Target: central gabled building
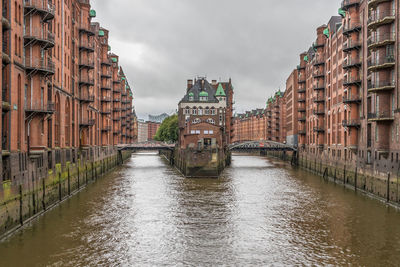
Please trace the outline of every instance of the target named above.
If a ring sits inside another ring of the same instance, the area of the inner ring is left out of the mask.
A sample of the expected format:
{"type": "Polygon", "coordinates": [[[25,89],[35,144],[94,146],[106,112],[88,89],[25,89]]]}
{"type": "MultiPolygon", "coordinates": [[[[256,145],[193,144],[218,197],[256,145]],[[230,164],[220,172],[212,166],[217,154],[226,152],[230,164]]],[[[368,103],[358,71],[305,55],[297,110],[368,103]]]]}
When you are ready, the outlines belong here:
{"type": "Polygon", "coordinates": [[[179,146],[182,148],[223,148],[227,143],[226,115],[227,103],[227,96],[222,84],[218,84],[214,80],[211,85],[205,78],[198,78],[193,85],[193,80],[188,80],[188,87],[185,95],[179,104],[179,119],[180,133],[179,146]]]}

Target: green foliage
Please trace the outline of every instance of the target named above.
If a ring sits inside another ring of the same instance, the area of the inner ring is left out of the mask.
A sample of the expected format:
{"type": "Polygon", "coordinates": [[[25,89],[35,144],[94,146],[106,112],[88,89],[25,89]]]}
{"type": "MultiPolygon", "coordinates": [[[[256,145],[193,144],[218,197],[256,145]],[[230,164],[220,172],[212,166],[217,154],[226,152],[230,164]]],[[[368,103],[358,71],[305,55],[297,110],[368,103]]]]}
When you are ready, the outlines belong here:
{"type": "Polygon", "coordinates": [[[155,139],[156,141],[171,142],[176,142],[178,139],[179,132],[178,121],[178,116],[176,115],[172,115],[164,120],[162,124],[160,126],[156,134],[155,139]]]}

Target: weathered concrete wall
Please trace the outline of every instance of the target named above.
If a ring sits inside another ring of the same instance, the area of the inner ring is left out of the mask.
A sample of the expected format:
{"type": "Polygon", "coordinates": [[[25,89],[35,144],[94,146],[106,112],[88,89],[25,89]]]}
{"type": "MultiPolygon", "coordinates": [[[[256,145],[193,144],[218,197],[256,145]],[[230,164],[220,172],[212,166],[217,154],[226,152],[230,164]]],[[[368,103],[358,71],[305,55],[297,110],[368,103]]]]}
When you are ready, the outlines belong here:
{"type": "MultiPolygon", "coordinates": [[[[338,184],[345,186],[354,190],[359,191],[388,202],[397,206],[400,206],[400,183],[399,170],[388,169],[388,172],[379,172],[368,166],[355,166],[351,163],[346,164],[342,162],[335,162],[330,160],[314,157],[302,152],[297,158],[298,166],[317,175],[321,175],[323,178],[338,184]]],[[[269,152],[265,155],[274,157],[291,162],[292,158],[292,153],[275,152],[269,152]]]]}
{"type": "Polygon", "coordinates": [[[76,163],[66,162],[63,166],[61,163],[55,164],[55,167],[36,179],[24,179],[20,182],[12,184],[12,181],[4,182],[0,191],[0,237],[12,232],[31,219],[41,214],[50,208],[58,204],[101,176],[130,157],[131,153],[127,151],[116,152],[102,158],[98,158],[92,161],[85,161],[83,162],[79,159],[76,163]]]}
{"type": "Polygon", "coordinates": [[[229,151],[219,150],[214,149],[212,150],[205,150],[199,151],[192,149],[176,149],[174,152],[174,163],[177,168],[181,171],[181,173],[187,177],[219,177],[219,176],[226,166],[230,165],[231,159],[231,155],[229,151]]]}

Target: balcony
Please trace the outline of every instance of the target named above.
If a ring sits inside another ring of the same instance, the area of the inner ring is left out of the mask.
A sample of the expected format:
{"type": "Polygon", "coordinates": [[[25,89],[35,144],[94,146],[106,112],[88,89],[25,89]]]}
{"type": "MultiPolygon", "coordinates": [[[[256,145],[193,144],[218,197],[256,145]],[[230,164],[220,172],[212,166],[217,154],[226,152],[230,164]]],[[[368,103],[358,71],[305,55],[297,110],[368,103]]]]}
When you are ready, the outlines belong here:
{"type": "Polygon", "coordinates": [[[113,101],[114,102],[121,102],[120,98],[116,97],[118,98],[114,98],[113,101]]]}
{"type": "Polygon", "coordinates": [[[361,103],[361,97],[358,95],[352,95],[350,96],[344,96],[343,99],[343,103],[348,104],[357,103],[361,103]]]}
{"type": "Polygon", "coordinates": [[[80,77],[79,81],[79,85],[82,86],[93,86],[94,84],[94,80],[93,78],[85,77],[80,77]]]}
{"type": "Polygon", "coordinates": [[[325,115],[325,110],[323,109],[313,109],[313,114],[316,115],[325,115]]]}
{"type": "Polygon", "coordinates": [[[395,66],[395,59],[394,55],[390,55],[385,57],[377,59],[372,59],[368,61],[368,70],[371,71],[375,71],[380,69],[391,68],[395,66]]]}
{"type": "Polygon", "coordinates": [[[298,83],[301,84],[306,83],[306,78],[304,77],[298,77],[298,83]]]}
{"type": "Polygon", "coordinates": [[[316,84],[318,85],[314,85],[313,88],[315,91],[324,90],[325,90],[325,85],[323,84],[316,84]]]}
{"type": "Polygon", "coordinates": [[[29,104],[29,102],[25,104],[25,112],[31,114],[29,113],[46,114],[51,114],[55,112],[55,106],[53,102],[42,103],[42,101],[31,101],[29,104]]]}
{"type": "Polygon", "coordinates": [[[104,90],[112,90],[111,85],[110,83],[104,83],[103,85],[102,83],[101,89],[104,90]]]}
{"type": "Polygon", "coordinates": [[[79,62],[79,68],[82,69],[86,68],[89,69],[94,69],[94,62],[93,60],[85,59],[80,59],[79,62]]]}
{"type": "Polygon", "coordinates": [[[81,23],[79,26],[79,32],[82,33],[87,34],[89,36],[94,36],[95,34],[94,30],[92,30],[91,26],[87,24],[81,23]]]}
{"type": "Polygon", "coordinates": [[[113,117],[113,121],[120,121],[122,119],[119,117],[113,117]]]}
{"type": "Polygon", "coordinates": [[[112,71],[107,69],[107,70],[102,72],[101,76],[102,78],[111,79],[112,77],[112,71]]]}
{"type": "Polygon", "coordinates": [[[112,60],[109,58],[105,58],[107,59],[102,59],[101,64],[104,65],[108,66],[112,66],[112,60]]]}
{"type": "Polygon", "coordinates": [[[48,49],[54,47],[55,43],[55,39],[54,34],[48,31],[43,31],[40,29],[36,28],[32,28],[30,29],[26,29],[24,36],[24,43],[25,47],[31,45],[35,44],[39,44],[43,49],[48,49]]]}
{"type": "Polygon", "coordinates": [[[369,49],[376,49],[376,48],[388,45],[394,44],[396,40],[396,34],[394,32],[388,33],[372,35],[368,38],[367,43],[369,49]]]}
{"type": "Polygon", "coordinates": [[[325,102],[325,96],[323,95],[319,96],[313,98],[314,103],[321,103],[325,102]]]}
{"type": "Polygon", "coordinates": [[[7,18],[7,14],[4,15],[3,13],[2,22],[2,27],[3,31],[5,31],[11,29],[11,25],[8,19],[7,18]]]}
{"type": "Polygon", "coordinates": [[[111,114],[111,110],[108,108],[104,108],[99,112],[104,115],[111,114]]]}
{"type": "Polygon", "coordinates": [[[38,72],[45,75],[54,75],[55,71],[55,66],[52,60],[45,60],[37,58],[34,59],[26,59],[25,65],[25,69],[26,69],[28,75],[33,73],[34,72],[38,72]]]}
{"type": "Polygon", "coordinates": [[[102,97],[101,102],[107,102],[105,103],[110,102],[111,102],[111,97],[107,96],[103,96],[103,99],[102,97]]]}
{"type": "Polygon", "coordinates": [[[370,8],[375,7],[379,4],[384,2],[388,2],[392,0],[368,0],[368,7],[370,8]]]}
{"type": "Polygon", "coordinates": [[[394,22],[395,20],[395,10],[388,10],[386,11],[380,11],[372,12],[368,19],[368,28],[373,29],[386,24],[390,24],[394,22]]]}
{"type": "Polygon", "coordinates": [[[393,111],[381,111],[383,112],[369,113],[368,114],[368,121],[383,122],[390,122],[394,120],[394,116],[393,111]]]}
{"type": "Polygon", "coordinates": [[[320,42],[316,41],[318,42],[313,43],[313,48],[316,49],[321,48],[325,46],[325,42],[323,41],[318,41],[320,42]]]}
{"type": "Polygon", "coordinates": [[[357,6],[360,4],[360,0],[343,0],[341,4],[341,8],[344,10],[347,10],[352,7],[357,6]]]}
{"type": "Polygon", "coordinates": [[[360,32],[362,28],[361,23],[357,22],[359,23],[352,23],[348,25],[345,25],[343,29],[343,33],[344,35],[348,35],[354,32],[360,32]]]}
{"type": "Polygon", "coordinates": [[[112,127],[110,126],[103,126],[101,130],[104,132],[108,132],[112,130],[112,127]]]}
{"type": "Polygon", "coordinates": [[[322,126],[317,126],[313,128],[313,131],[319,133],[324,133],[325,131],[324,127],[322,126]]]}
{"type": "Polygon", "coordinates": [[[306,108],[304,107],[298,107],[298,112],[302,112],[302,113],[306,112],[306,108]]]}
{"type": "Polygon", "coordinates": [[[322,56],[316,56],[314,59],[314,61],[313,65],[316,66],[324,65],[325,63],[325,58],[322,56]]]}
{"type": "Polygon", "coordinates": [[[113,133],[114,135],[118,135],[122,132],[119,130],[114,130],[113,133]]]}
{"type": "Polygon", "coordinates": [[[313,78],[324,78],[325,76],[325,72],[323,71],[318,71],[313,73],[313,78]]]}
{"type": "Polygon", "coordinates": [[[87,127],[94,126],[95,124],[95,119],[82,119],[80,123],[79,122],[80,127],[87,127]]]}
{"type": "Polygon", "coordinates": [[[79,101],[82,103],[90,103],[94,102],[95,98],[94,99],[94,95],[90,95],[89,93],[85,93],[81,92],[79,96],[79,101]]]}
{"type": "Polygon", "coordinates": [[[7,65],[11,63],[11,60],[9,54],[9,50],[8,41],[5,39],[3,39],[2,46],[2,63],[5,65],[7,65]]]}
{"type": "Polygon", "coordinates": [[[355,67],[356,68],[360,68],[362,64],[360,58],[356,57],[348,57],[343,63],[343,69],[347,69],[355,67]]]}
{"type": "Polygon", "coordinates": [[[352,50],[360,50],[362,45],[361,41],[353,41],[352,39],[348,39],[343,45],[343,50],[344,52],[348,52],[352,50]]]}
{"type": "Polygon", "coordinates": [[[79,50],[82,51],[94,52],[94,43],[92,42],[90,42],[82,40],[79,43],[79,50]]]}
{"type": "Polygon", "coordinates": [[[115,107],[114,109],[113,107],[113,112],[119,112],[122,110],[119,108],[115,107]]]}
{"type": "Polygon", "coordinates": [[[307,101],[306,100],[303,96],[302,98],[298,98],[298,102],[302,103],[307,101]]]}
{"type": "Polygon", "coordinates": [[[352,119],[350,120],[343,120],[342,122],[342,126],[348,128],[359,128],[361,127],[361,123],[360,119],[352,119]]]}
{"type": "Polygon", "coordinates": [[[344,86],[361,85],[361,81],[362,82],[360,77],[356,77],[350,76],[352,77],[348,77],[343,80],[343,86],[344,86]]]}
{"type": "Polygon", "coordinates": [[[304,129],[299,129],[298,132],[299,135],[306,135],[306,130],[304,129]]]}
{"type": "Polygon", "coordinates": [[[368,82],[368,92],[374,93],[384,91],[390,91],[395,89],[395,81],[393,80],[382,80],[384,81],[380,81],[368,82]]]}
{"type": "Polygon", "coordinates": [[[36,12],[40,14],[42,16],[42,20],[46,22],[47,21],[54,19],[55,11],[55,6],[50,1],[46,0],[24,0],[24,4],[25,14],[28,14],[32,12],[36,12]]]}
{"type": "Polygon", "coordinates": [[[298,92],[299,93],[305,93],[306,91],[306,89],[305,88],[301,88],[301,90],[299,87],[298,92]]]}

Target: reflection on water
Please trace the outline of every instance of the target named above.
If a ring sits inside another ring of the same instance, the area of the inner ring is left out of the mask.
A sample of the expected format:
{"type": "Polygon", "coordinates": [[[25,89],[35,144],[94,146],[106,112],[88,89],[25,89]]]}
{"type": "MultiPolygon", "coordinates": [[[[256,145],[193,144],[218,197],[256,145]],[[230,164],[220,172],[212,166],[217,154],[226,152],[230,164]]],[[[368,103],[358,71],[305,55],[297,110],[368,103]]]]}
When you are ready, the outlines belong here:
{"type": "Polygon", "coordinates": [[[234,156],[232,166],[226,170],[220,179],[185,179],[163,161],[157,154],[137,154],[125,165],[56,208],[0,244],[0,266],[66,266],[191,265],[195,266],[214,265],[291,265],[295,264],[316,265],[397,265],[400,261],[400,213],[374,200],[361,196],[340,186],[334,185],[303,171],[293,169],[279,162],[272,162],[265,158],[253,156],[234,156]]]}

